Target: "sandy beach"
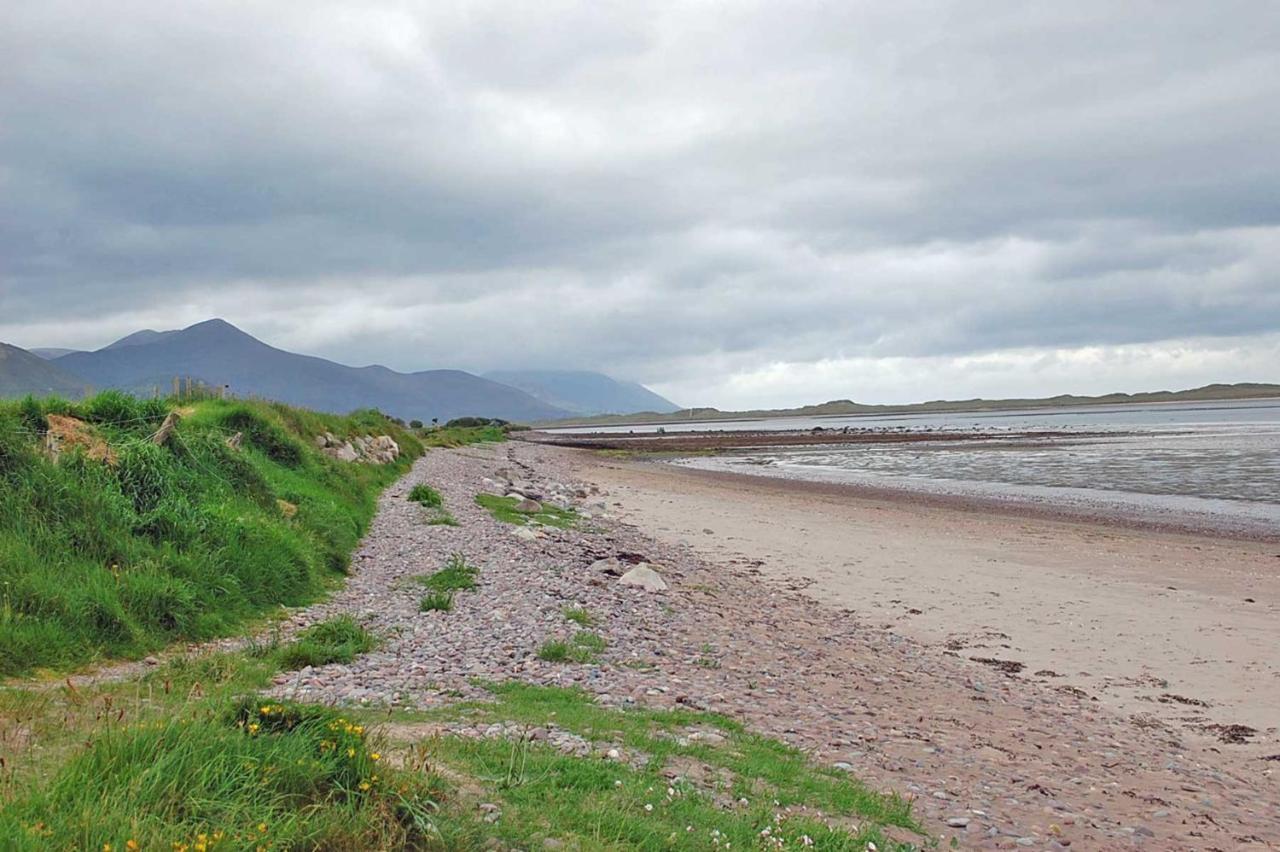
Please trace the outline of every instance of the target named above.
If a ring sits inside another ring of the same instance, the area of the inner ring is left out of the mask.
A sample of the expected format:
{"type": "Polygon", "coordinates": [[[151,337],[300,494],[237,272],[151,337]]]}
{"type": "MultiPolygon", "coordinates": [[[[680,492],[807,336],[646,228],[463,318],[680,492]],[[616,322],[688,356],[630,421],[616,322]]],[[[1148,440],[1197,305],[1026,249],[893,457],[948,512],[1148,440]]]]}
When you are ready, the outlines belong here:
{"type": "Polygon", "coordinates": [[[1222,730],[1205,726],[1244,725],[1259,732],[1243,747],[1259,753],[1280,751],[1280,655],[1280,545],[1059,519],[958,501],[921,501],[912,495],[687,469],[660,463],[628,462],[581,454],[582,475],[607,487],[619,516],[667,541],[688,544],[709,560],[755,566],[768,579],[787,581],[824,604],[849,610],[861,620],[964,657],[1002,661],[1032,680],[1080,689],[1123,714],[1154,717],[1193,736],[1222,730]]]}

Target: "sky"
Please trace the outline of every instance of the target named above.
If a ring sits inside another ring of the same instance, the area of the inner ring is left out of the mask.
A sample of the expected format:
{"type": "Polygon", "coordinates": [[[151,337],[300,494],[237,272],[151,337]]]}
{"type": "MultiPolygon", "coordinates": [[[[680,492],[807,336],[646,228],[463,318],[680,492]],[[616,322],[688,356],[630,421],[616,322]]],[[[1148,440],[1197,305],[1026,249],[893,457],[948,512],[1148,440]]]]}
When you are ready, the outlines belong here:
{"type": "Polygon", "coordinates": [[[1273,2],[843,2],[745,3],[83,2],[44,1],[7,7],[0,30],[0,340],[22,346],[98,347],[139,328],[174,329],[218,315],[274,345],[354,364],[381,363],[397,369],[583,368],[643,382],[682,404],[740,408],[787,406],[844,398],[870,402],[1175,389],[1219,381],[1280,381],[1280,4],[1273,2]]]}

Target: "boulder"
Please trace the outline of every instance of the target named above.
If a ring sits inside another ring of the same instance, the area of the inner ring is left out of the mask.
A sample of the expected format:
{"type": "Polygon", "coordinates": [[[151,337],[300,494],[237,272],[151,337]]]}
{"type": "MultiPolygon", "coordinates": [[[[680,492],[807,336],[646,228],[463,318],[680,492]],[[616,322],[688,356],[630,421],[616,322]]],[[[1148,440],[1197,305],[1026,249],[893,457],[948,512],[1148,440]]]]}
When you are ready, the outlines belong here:
{"type": "Polygon", "coordinates": [[[636,565],[620,577],[618,582],[623,585],[638,587],[647,592],[658,592],[667,590],[668,585],[656,571],[646,563],[641,563],[636,565]]]}
{"type": "Polygon", "coordinates": [[[525,514],[539,514],[543,509],[542,505],[536,500],[525,498],[516,503],[513,509],[518,512],[525,514]]]}
{"type": "Polygon", "coordinates": [[[354,462],[360,459],[360,455],[349,441],[326,450],[335,459],[346,462],[354,462]]]}

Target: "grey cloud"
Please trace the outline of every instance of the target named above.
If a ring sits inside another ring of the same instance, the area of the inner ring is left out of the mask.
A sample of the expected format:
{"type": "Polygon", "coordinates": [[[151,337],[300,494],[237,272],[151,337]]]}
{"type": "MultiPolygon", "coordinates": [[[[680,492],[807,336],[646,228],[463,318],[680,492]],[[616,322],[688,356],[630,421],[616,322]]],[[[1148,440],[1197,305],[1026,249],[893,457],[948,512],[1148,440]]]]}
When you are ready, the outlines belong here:
{"type": "Polygon", "coordinates": [[[179,318],[204,309],[325,355],[400,366],[604,365],[629,378],[672,384],[707,368],[706,387],[725,386],[729,372],[830,358],[955,357],[1010,348],[1142,344],[1192,337],[1241,338],[1280,330],[1280,109],[1280,9],[1262,1],[1218,4],[740,4],[713,7],[602,3],[518,9],[506,4],[199,5],[26,3],[0,23],[6,70],[0,81],[0,334],[25,344],[99,344],[142,305],[179,318]],[[61,320],[85,339],[25,339],[61,320]]]}

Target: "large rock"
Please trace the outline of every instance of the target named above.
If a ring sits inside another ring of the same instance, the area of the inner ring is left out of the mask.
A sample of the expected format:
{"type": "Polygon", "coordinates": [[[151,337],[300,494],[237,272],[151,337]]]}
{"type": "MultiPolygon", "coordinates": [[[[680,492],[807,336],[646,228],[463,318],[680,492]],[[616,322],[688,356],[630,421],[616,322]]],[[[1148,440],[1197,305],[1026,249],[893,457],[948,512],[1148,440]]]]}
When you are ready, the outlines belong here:
{"type": "Polygon", "coordinates": [[[526,514],[534,515],[540,513],[543,509],[542,505],[536,500],[525,498],[516,503],[513,507],[514,511],[526,514]]]}
{"type": "Polygon", "coordinates": [[[658,592],[668,590],[668,585],[657,572],[646,563],[640,563],[629,570],[619,578],[618,582],[623,585],[638,587],[647,592],[658,592]]]}
{"type": "Polygon", "coordinates": [[[626,568],[622,562],[614,557],[595,560],[588,568],[589,572],[606,574],[615,577],[620,576],[625,572],[626,568]]]}
{"type": "Polygon", "coordinates": [[[327,451],[332,457],[338,460],[346,462],[354,462],[361,458],[359,454],[349,441],[338,446],[331,448],[327,451]]]}

